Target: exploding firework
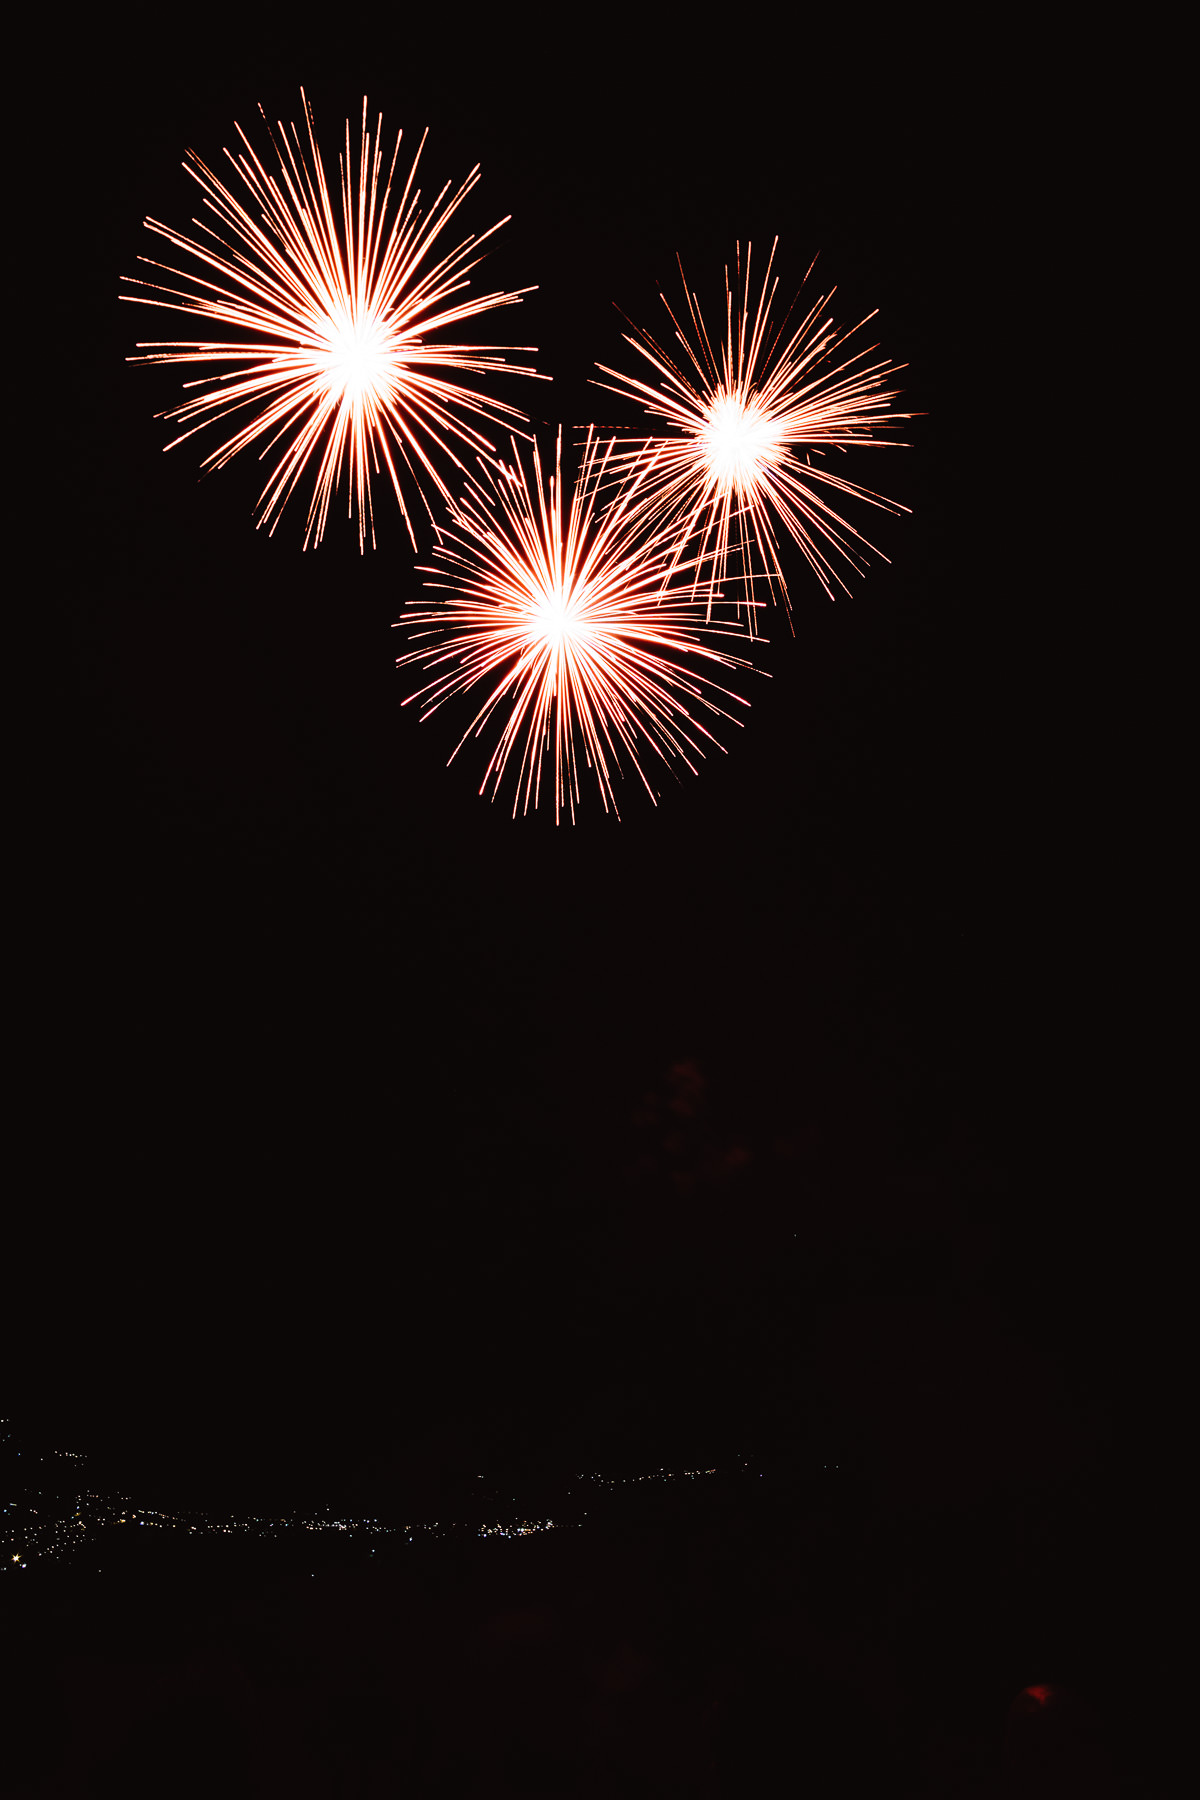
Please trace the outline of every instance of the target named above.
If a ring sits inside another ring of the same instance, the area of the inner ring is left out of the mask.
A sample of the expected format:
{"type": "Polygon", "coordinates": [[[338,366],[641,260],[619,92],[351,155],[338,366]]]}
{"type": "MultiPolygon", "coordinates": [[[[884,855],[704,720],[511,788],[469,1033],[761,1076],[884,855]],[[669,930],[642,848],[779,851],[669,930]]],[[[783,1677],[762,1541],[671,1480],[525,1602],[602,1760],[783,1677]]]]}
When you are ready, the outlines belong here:
{"type": "Polygon", "coordinates": [[[224,466],[242,449],[266,440],[259,458],[282,446],[257,504],[271,531],[307,468],[316,468],[304,544],[321,542],[334,492],[346,473],[349,517],[357,504],[360,551],[368,528],[375,543],[370,477],[385,465],[412,540],[417,542],[396,465],[404,462],[432,522],[426,482],[449,503],[450,494],[432,456],[441,454],[462,471],[455,444],[477,455],[494,447],[471,423],[472,416],[510,429],[526,415],[458,380],[498,369],[535,376],[529,367],[507,364],[502,348],[441,341],[440,335],[493,308],[518,302],[532,288],[469,297],[465,292],[481,246],[507,219],[438,256],[437,241],[480,176],[478,165],[453,193],[449,182],[424,214],[414,181],[425,138],[418,147],[390,224],[388,218],[402,133],[383,184],[382,115],[372,141],[364,98],[357,178],[352,177],[349,120],[340,164],[341,216],[335,212],[316,140],[312,111],[303,92],[308,154],[295,125],[279,127],[279,143],[262,115],[280,168],[269,174],[239,125],[243,153],[225,152],[251,199],[244,205],[191,150],[185,167],[202,189],[219,229],[195,219],[201,242],[147,218],[146,227],[205,264],[205,273],[188,273],[140,256],[198,292],[125,277],[145,292],[120,298],[191,314],[226,328],[223,338],[139,344],[135,362],[221,366],[191,385],[202,390],[161,417],[189,424],[168,450],[213,422],[250,407],[252,415],[203,461],[206,468],[224,466]]]}
{"type": "Polygon", "coordinates": [[[553,476],[545,483],[535,441],[532,486],[513,440],[514,467],[481,465],[484,483],[473,482],[435,553],[440,565],[422,570],[450,592],[442,604],[411,610],[401,622],[438,641],[397,659],[439,672],[417,695],[425,719],[445,701],[482,685],[486,696],[449,760],[503,708],[503,724],[480,788],[495,795],[511,758],[518,765],[513,814],[539,804],[544,763],[552,744],[556,824],[565,808],[575,819],[581,762],[594,772],[604,806],[619,816],[613,782],[624,754],[654,801],[645,761],[680,759],[694,771],[706,744],[717,744],[704,719],[732,718],[720,701],[746,702],[694,668],[697,659],[729,669],[748,666],[723,641],[746,633],[711,620],[719,596],[688,582],[674,531],[638,524],[638,505],[652,457],[626,480],[602,514],[596,510],[597,491],[609,472],[614,448],[590,431],[564,525],[560,430],[553,476]]]}
{"type": "Polygon", "coordinates": [[[649,455],[655,460],[640,503],[653,517],[675,520],[682,545],[696,546],[697,579],[710,566],[713,585],[743,584],[746,594],[758,574],[790,609],[773,522],[777,518],[804,555],[830,599],[833,582],[848,592],[829,552],[860,569],[871,546],[828,502],[830,489],[896,513],[909,510],[846,479],[812,458],[857,444],[878,446],[896,441],[872,435],[911,415],[888,412],[897,392],[884,385],[902,366],[883,361],[861,366],[874,347],[837,362],[834,354],[873,314],[843,333],[824,314],[834,290],[818,299],[799,327],[785,340],[786,319],[772,333],[769,316],[779,282],[770,283],[776,238],[752,321],[750,314],[750,246],[742,281],[739,245],[735,295],[726,269],[725,333],[716,352],[696,299],[684,280],[690,335],[662,295],[684,355],[678,362],[640,327],[625,337],[660,377],[657,387],[597,364],[614,381],[595,384],[638,401],[649,416],[665,421],[672,433],[641,438],[614,459],[614,470],[624,474],[649,455]]]}

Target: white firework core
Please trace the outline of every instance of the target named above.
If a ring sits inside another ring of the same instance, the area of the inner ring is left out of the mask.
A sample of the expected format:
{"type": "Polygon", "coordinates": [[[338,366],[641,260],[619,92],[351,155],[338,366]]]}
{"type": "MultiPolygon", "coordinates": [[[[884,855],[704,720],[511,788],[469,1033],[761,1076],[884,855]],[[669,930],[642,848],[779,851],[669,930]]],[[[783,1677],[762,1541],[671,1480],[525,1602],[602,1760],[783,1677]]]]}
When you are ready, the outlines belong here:
{"type": "Polygon", "coordinates": [[[766,467],[778,461],[782,436],[779,424],[765,412],[754,397],[745,397],[737,392],[721,392],[707,408],[699,436],[716,492],[722,497],[731,492],[740,500],[754,489],[766,467]]]}

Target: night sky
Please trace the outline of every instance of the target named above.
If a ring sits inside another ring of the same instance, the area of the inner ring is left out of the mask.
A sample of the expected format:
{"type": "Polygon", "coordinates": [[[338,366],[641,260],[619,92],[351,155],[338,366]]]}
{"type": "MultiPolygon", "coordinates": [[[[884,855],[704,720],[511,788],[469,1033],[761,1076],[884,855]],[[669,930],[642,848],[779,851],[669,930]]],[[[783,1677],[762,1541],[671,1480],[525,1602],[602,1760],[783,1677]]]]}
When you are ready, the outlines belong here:
{"type": "Polygon", "coordinates": [[[55,327],[77,362],[62,371],[43,525],[54,641],[49,728],[38,759],[30,1116],[39,1150],[16,1225],[12,1418],[149,1493],[196,1505],[438,1502],[472,1471],[705,1465],[744,1453],[775,1465],[836,1452],[887,1509],[932,1519],[997,1491],[1049,1495],[1128,1458],[1137,1410],[1105,1287],[1114,1249],[1095,1138],[1080,1138],[1087,1022],[1074,1008],[1063,801],[1076,724],[1047,671],[1057,651],[1039,502],[1021,515],[1018,388],[1031,366],[1015,246],[1035,262],[1050,240],[1028,130],[1014,149],[1001,79],[978,42],[947,48],[859,26],[783,49],[780,23],[711,39],[636,18],[591,38],[520,13],[479,31],[442,20],[299,42],[248,27],[236,53],[204,24],[134,33],[96,88],[78,42],[63,73],[72,200],[55,327]],[[834,605],[786,546],[795,635],[775,608],[744,723],[699,770],[662,779],[657,807],[626,778],[617,823],[587,789],[574,827],[480,798],[480,746],[445,764],[467,721],[465,702],[421,725],[395,622],[424,591],[397,507],[377,489],[378,550],[360,556],[342,493],[321,547],[303,552],[304,503],[256,532],[254,460],[197,479],[215,431],[163,455],[182,375],[125,362],[169,317],[117,302],[119,284],[153,248],[144,215],[187,229],[199,192],[179,166],[189,145],[215,164],[239,123],[298,119],[303,84],[327,151],[362,102],[424,150],[427,189],[483,164],[464,228],[512,214],[476,280],[538,292],[475,326],[481,338],[530,346],[553,381],[493,384],[541,425],[634,427],[636,413],[589,382],[598,360],[638,371],[616,307],[658,330],[682,266],[715,315],[736,242],[770,249],[788,300],[813,261],[845,324],[879,308],[861,339],[900,363],[908,447],[861,453],[848,473],[913,511],[848,514],[884,552],[834,605]]]}

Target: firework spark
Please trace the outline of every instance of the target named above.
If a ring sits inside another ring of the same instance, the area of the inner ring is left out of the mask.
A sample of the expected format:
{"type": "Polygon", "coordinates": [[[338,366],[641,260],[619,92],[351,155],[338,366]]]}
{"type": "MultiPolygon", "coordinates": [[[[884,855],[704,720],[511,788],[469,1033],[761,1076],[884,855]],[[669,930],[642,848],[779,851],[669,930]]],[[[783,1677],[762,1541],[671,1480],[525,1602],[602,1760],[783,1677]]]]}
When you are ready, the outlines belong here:
{"type": "Polygon", "coordinates": [[[873,314],[843,333],[823,314],[834,290],[820,298],[786,342],[787,317],[768,339],[770,311],[779,282],[770,283],[777,239],[772,249],[753,321],[750,316],[750,245],[743,280],[738,246],[737,310],[727,267],[725,335],[716,352],[695,296],[684,281],[691,335],[662,296],[686,358],[677,362],[641,327],[624,337],[650,364],[660,379],[657,387],[597,364],[613,381],[595,383],[640,403],[649,416],[665,421],[673,434],[641,438],[613,461],[616,472],[625,473],[650,454],[655,464],[641,504],[654,517],[676,520],[682,544],[700,543],[695,567],[711,566],[713,584],[750,583],[761,574],[791,612],[771,515],[778,519],[800,549],[831,599],[831,581],[848,591],[826,550],[861,569],[871,545],[834,510],[820,488],[852,496],[894,513],[910,510],[853,483],[812,460],[830,449],[896,443],[872,434],[912,415],[888,412],[898,390],[885,390],[885,382],[903,366],[882,361],[860,367],[876,346],[835,363],[834,354],[873,314]]]}
{"type": "Polygon", "coordinates": [[[293,123],[277,142],[262,114],[280,169],[270,175],[238,125],[244,153],[225,153],[251,197],[248,209],[191,150],[185,164],[223,230],[193,219],[204,241],[192,240],[149,218],[145,226],[206,265],[206,274],[185,273],[141,256],[138,260],[191,284],[198,293],[125,277],[148,292],[120,298],[188,313],[230,329],[221,339],[139,344],[134,362],[221,365],[226,369],[188,384],[203,390],[161,417],[190,424],[168,449],[215,421],[251,406],[254,414],[203,462],[221,468],[242,449],[268,438],[259,457],[283,443],[258,505],[271,531],[305,471],[315,462],[316,477],[304,542],[320,543],[335,490],[347,473],[349,517],[357,502],[360,551],[368,528],[375,543],[370,477],[385,464],[415,549],[416,539],[396,464],[405,463],[432,522],[425,481],[449,503],[449,490],[430,453],[440,452],[462,471],[454,442],[478,455],[494,448],[471,423],[472,416],[510,429],[527,415],[453,378],[496,370],[534,376],[534,369],[506,363],[502,347],[428,340],[490,309],[514,303],[533,289],[465,296],[480,247],[507,219],[438,257],[435,243],[479,178],[478,165],[451,196],[448,182],[424,215],[414,179],[426,137],[422,137],[390,225],[386,224],[402,133],[381,189],[382,115],[372,142],[364,97],[357,179],[352,178],[349,120],[340,156],[341,216],[336,215],[316,141],[312,111],[302,89],[309,153],[293,123]]]}
{"type": "Polygon", "coordinates": [[[619,816],[613,784],[624,751],[653,801],[656,796],[642,761],[650,753],[666,764],[678,757],[694,772],[705,741],[720,748],[702,716],[732,718],[719,700],[747,703],[692,667],[695,658],[730,669],[749,666],[721,642],[746,633],[710,620],[717,595],[674,576],[686,574],[674,531],[638,525],[636,513],[652,457],[621,485],[604,513],[596,513],[596,492],[610,471],[614,443],[601,444],[590,430],[564,529],[560,429],[553,475],[546,484],[535,441],[532,486],[513,440],[514,467],[481,465],[486,485],[473,482],[435,553],[441,563],[422,572],[444,578],[426,584],[450,590],[445,602],[409,612],[399,623],[423,628],[416,635],[438,639],[436,647],[413,650],[397,660],[440,673],[411,699],[421,699],[423,720],[448,699],[483,684],[487,695],[449,760],[507,704],[507,712],[479,791],[497,791],[511,757],[519,764],[513,814],[539,804],[544,759],[553,743],[556,824],[580,799],[580,761],[594,771],[604,806],[619,816]]]}

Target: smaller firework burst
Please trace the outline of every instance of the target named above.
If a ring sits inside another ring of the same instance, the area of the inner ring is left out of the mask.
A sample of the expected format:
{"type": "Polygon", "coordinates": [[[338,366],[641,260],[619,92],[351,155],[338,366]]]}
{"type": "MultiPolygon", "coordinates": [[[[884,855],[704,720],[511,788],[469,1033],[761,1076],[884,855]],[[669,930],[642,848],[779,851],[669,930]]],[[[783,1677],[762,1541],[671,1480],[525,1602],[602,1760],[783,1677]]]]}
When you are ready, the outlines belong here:
{"type": "Polygon", "coordinates": [[[747,642],[744,630],[720,621],[721,596],[690,578],[673,529],[649,526],[638,515],[642,487],[655,466],[650,456],[623,482],[602,514],[596,511],[597,492],[610,470],[614,446],[589,431],[578,479],[564,512],[559,431],[553,473],[546,482],[535,441],[532,485],[513,439],[513,466],[480,463],[483,480],[472,482],[434,553],[440,564],[422,570],[448,592],[441,604],[410,609],[399,623],[435,643],[398,657],[398,665],[419,664],[435,678],[415,695],[425,719],[446,701],[482,686],[483,700],[450,760],[499,713],[503,721],[479,791],[495,795],[511,760],[517,766],[513,815],[539,805],[544,762],[552,750],[555,818],[576,814],[582,767],[593,771],[605,809],[619,816],[614,785],[624,758],[655,801],[649,769],[679,760],[694,772],[707,744],[721,748],[707,725],[733,717],[722,702],[748,703],[716,682],[702,667],[746,668],[729,641],[747,642]]]}
{"type": "Polygon", "coordinates": [[[885,385],[902,366],[885,361],[865,363],[877,345],[838,361],[835,354],[874,314],[845,332],[824,315],[834,290],[820,297],[790,337],[784,338],[788,319],[772,331],[769,318],[779,281],[771,282],[776,238],[752,320],[750,306],[750,245],[743,280],[739,245],[733,290],[726,270],[725,332],[716,351],[696,298],[684,282],[690,334],[662,295],[684,357],[677,361],[639,326],[624,336],[660,377],[657,387],[599,364],[612,381],[595,383],[641,404],[650,417],[664,421],[671,432],[635,439],[613,459],[614,472],[623,476],[649,457],[640,506],[651,517],[675,522],[681,545],[691,547],[698,584],[710,570],[710,586],[738,585],[746,596],[759,575],[790,610],[774,521],[796,542],[830,599],[835,584],[848,592],[833,557],[861,570],[872,547],[834,508],[828,494],[847,495],[893,513],[909,511],[836,473],[821,460],[827,451],[897,443],[876,434],[913,415],[889,411],[899,392],[885,385]]]}
{"type": "Polygon", "coordinates": [[[415,550],[416,540],[397,465],[404,464],[432,522],[427,486],[449,503],[445,463],[464,471],[456,447],[475,455],[494,449],[472,420],[512,427],[525,413],[476,389],[472,378],[499,370],[535,377],[533,368],[508,364],[500,347],[453,342],[447,335],[484,312],[517,302],[532,288],[471,296],[466,291],[481,246],[505,221],[441,254],[437,242],[480,177],[477,166],[452,195],[449,182],[426,210],[415,182],[422,138],[394,210],[392,193],[402,133],[383,182],[382,116],[373,141],[364,100],[355,177],[348,120],[340,163],[340,215],[332,202],[310,108],[302,90],[308,146],[293,124],[271,138],[279,169],[269,172],[238,125],[245,152],[228,158],[249,198],[246,204],[191,151],[185,168],[199,185],[216,228],[194,219],[202,238],[192,239],[148,218],[146,227],[198,261],[202,272],[176,270],[145,256],[138,259],[188,284],[183,288],[141,280],[119,298],[189,314],[220,330],[220,336],[140,344],[135,362],[192,364],[211,371],[190,384],[200,391],[161,417],[189,424],[168,450],[208,425],[249,408],[239,428],[203,460],[206,468],[221,468],[243,449],[263,442],[260,457],[281,446],[258,505],[271,531],[307,469],[316,469],[304,544],[321,542],[334,492],[345,477],[348,515],[357,509],[359,545],[375,538],[370,478],[386,468],[415,550]]]}

